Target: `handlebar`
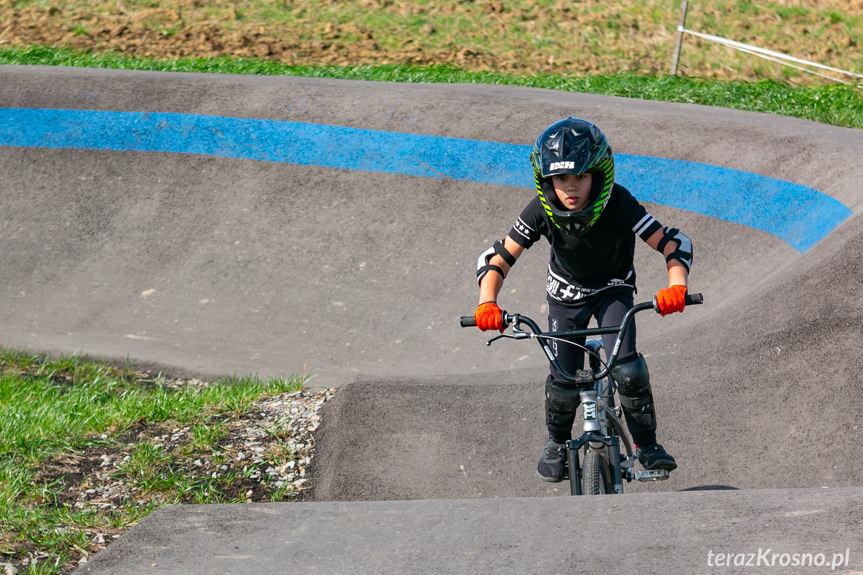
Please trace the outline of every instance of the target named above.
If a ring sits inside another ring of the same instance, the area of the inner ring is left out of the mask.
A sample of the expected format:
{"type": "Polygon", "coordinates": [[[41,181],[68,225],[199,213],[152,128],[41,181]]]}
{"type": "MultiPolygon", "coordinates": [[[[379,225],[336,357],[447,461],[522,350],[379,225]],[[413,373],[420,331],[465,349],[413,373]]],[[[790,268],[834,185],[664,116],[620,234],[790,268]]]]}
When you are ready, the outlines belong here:
{"type": "MultiPolygon", "coordinates": [[[[703,295],[699,293],[685,295],[685,305],[697,305],[703,303],[703,295]]],[[[476,321],[474,316],[461,316],[460,321],[461,327],[476,327],[476,321]]],[[[516,315],[511,315],[504,311],[503,312],[504,325],[511,325],[516,315]]],[[[656,297],[650,306],[655,309],[658,314],[659,312],[656,297]]]]}
{"type": "MultiPolygon", "coordinates": [[[[510,314],[502,311],[503,326],[513,326],[512,334],[503,334],[495,337],[488,341],[488,345],[501,338],[521,339],[536,338],[544,350],[546,355],[556,370],[568,380],[574,380],[575,376],[567,372],[558,362],[555,356],[544,340],[593,336],[611,334],[618,334],[613,349],[607,355],[607,361],[604,369],[594,375],[594,380],[599,380],[606,376],[615,362],[625,333],[635,314],[648,309],[653,309],[659,312],[657,301],[655,297],[652,302],[643,302],[635,305],[626,312],[619,326],[590,328],[559,332],[543,332],[536,322],[529,317],[518,314],[510,314]]],[[[699,293],[685,295],[685,305],[698,305],[703,303],[703,296],[699,293]]],[[[460,321],[461,327],[476,327],[476,321],[474,316],[461,316],[460,321]]]]}

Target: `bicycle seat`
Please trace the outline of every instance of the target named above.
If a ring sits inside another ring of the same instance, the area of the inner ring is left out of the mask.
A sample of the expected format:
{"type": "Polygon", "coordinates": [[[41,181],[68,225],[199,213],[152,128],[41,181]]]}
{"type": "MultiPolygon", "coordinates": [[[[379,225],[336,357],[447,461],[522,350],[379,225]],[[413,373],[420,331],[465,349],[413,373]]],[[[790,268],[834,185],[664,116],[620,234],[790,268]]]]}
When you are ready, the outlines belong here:
{"type": "Polygon", "coordinates": [[[586,340],[585,345],[590,351],[594,353],[598,353],[603,347],[602,341],[603,340],[599,339],[586,340]]]}

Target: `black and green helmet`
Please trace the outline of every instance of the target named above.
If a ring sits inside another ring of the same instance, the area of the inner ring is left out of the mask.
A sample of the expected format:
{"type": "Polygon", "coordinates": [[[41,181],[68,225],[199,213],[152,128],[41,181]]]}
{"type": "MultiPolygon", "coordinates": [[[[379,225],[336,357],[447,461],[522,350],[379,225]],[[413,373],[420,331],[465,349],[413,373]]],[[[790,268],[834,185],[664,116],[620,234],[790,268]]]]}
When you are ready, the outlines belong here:
{"type": "Polygon", "coordinates": [[[600,217],[610,198],[614,182],[614,163],[612,151],[605,135],[597,126],[585,120],[570,117],[550,125],[537,139],[530,158],[533,166],[536,188],[549,219],[554,226],[568,233],[579,235],[589,230],[600,217]],[[551,181],[552,175],[579,174],[589,172],[594,175],[589,203],[585,209],[578,211],[565,210],[558,202],[551,181]]]}

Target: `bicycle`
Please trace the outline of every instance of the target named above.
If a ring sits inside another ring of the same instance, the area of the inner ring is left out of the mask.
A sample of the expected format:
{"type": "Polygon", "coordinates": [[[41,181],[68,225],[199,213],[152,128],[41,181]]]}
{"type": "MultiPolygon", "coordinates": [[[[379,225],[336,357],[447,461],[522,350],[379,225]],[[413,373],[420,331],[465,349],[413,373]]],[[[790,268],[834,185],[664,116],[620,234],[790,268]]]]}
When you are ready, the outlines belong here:
{"type": "MultiPolygon", "coordinates": [[[[623,481],[653,482],[668,479],[668,470],[645,470],[633,471],[632,467],[636,460],[632,443],[624,429],[622,408],[615,399],[616,385],[610,373],[616,362],[625,333],[635,314],[648,309],[659,311],[656,299],[634,305],[624,316],[620,325],[555,332],[543,332],[535,321],[524,315],[503,313],[503,326],[512,326],[512,333],[503,333],[487,341],[488,346],[500,339],[536,339],[554,368],[574,388],[579,392],[583,429],[581,437],[566,442],[566,465],[572,495],[623,494],[623,481]],[[589,368],[570,373],[561,366],[549,344],[552,340],[574,345],[584,350],[589,360],[589,368]],[[617,334],[614,346],[604,363],[599,353],[603,346],[600,339],[587,339],[583,345],[570,340],[576,338],[606,335],[617,334]],[[625,451],[625,456],[620,450],[621,441],[625,451]]],[[[687,294],[685,301],[686,306],[704,303],[702,293],[687,294]]],[[[461,327],[476,327],[474,316],[461,316],[461,327]]]]}

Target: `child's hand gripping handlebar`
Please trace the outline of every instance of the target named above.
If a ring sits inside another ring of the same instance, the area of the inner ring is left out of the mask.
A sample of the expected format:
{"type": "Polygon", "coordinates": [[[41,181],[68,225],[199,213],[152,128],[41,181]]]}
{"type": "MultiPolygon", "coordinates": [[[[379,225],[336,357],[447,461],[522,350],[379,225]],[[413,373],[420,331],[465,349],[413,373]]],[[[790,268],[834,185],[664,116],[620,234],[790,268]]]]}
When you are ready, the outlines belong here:
{"type": "MultiPolygon", "coordinates": [[[[697,305],[703,303],[703,297],[701,293],[695,293],[693,294],[686,294],[684,298],[684,305],[697,305]]],[[[657,313],[662,313],[662,306],[659,301],[659,294],[653,298],[653,306],[657,313]]],[[[683,286],[672,286],[675,288],[683,286]]],[[[682,309],[679,311],[683,311],[682,309]]]]}
{"type": "Polygon", "coordinates": [[[505,325],[502,320],[502,311],[494,301],[488,301],[480,304],[474,314],[475,324],[478,328],[484,331],[495,330],[504,331],[505,325]]]}

